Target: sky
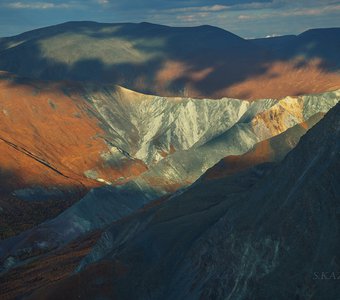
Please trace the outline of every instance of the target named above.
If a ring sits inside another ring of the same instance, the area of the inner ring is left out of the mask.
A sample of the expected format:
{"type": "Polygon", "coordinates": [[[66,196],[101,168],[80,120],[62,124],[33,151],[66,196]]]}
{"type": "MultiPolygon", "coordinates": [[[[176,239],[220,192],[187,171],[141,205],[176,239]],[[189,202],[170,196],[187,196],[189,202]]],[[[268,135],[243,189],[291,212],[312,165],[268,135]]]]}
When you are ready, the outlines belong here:
{"type": "Polygon", "coordinates": [[[0,0],[0,37],[15,35],[33,29],[70,21],[93,21],[109,23],[124,22],[147,22],[175,26],[194,26],[206,24],[220,27],[245,38],[265,37],[289,34],[298,34],[310,28],[340,27],[340,1],[330,0],[209,0],[73,0],[69,1],[63,0],[52,0],[46,1],[24,0],[18,1],[12,0],[0,0]]]}

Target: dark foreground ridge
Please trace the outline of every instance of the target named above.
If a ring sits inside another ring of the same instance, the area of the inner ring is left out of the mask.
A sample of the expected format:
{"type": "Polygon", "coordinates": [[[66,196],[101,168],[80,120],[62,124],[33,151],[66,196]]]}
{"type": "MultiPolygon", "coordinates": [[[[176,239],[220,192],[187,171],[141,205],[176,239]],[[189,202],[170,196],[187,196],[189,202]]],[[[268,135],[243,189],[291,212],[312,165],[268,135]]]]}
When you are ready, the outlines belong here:
{"type": "Polygon", "coordinates": [[[339,191],[340,143],[340,106],[339,104],[302,138],[296,148],[278,165],[260,165],[243,173],[214,180],[199,182],[181,194],[159,206],[112,225],[103,235],[92,251],[81,264],[77,274],[58,283],[53,287],[35,292],[30,299],[78,299],[100,299],[104,298],[117,299],[304,299],[336,299],[340,293],[340,287],[337,278],[330,277],[326,280],[321,278],[321,272],[339,273],[339,191]]]}

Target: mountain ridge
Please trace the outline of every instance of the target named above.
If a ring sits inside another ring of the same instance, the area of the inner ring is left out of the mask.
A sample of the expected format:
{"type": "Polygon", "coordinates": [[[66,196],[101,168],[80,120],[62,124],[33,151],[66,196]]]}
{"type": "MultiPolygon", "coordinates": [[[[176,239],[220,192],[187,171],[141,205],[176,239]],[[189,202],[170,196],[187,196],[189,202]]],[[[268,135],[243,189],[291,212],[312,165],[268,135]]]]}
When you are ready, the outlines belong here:
{"type": "Polygon", "coordinates": [[[336,198],[337,167],[339,163],[339,103],[310,131],[303,137],[296,148],[288,154],[282,162],[273,167],[259,166],[244,173],[222,179],[213,180],[209,183],[203,182],[162,205],[157,209],[111,225],[88,256],[83,260],[77,273],[51,287],[35,292],[32,296],[57,297],[52,295],[62,290],[64,295],[71,298],[78,294],[87,299],[96,296],[116,297],[127,299],[137,296],[149,299],[189,299],[198,299],[203,297],[210,299],[233,297],[244,299],[251,297],[262,299],[283,299],[300,297],[336,299],[340,289],[336,280],[325,283],[315,280],[315,273],[324,268],[332,270],[338,267],[338,256],[339,242],[337,229],[339,225],[338,214],[339,202],[336,198]],[[325,134],[322,138],[322,148],[318,147],[320,134],[325,134]],[[315,184],[317,180],[322,180],[322,187],[315,184]],[[272,185],[276,187],[273,191],[267,188],[272,185]],[[289,280],[293,271],[295,280],[289,280]],[[95,280],[102,274],[100,283],[95,280]],[[327,195],[321,203],[321,195],[327,195]],[[108,266],[108,270],[104,271],[104,265],[108,266]]]}
{"type": "Polygon", "coordinates": [[[114,83],[139,92],[167,96],[185,96],[199,98],[220,98],[225,97],[249,99],[278,98],[288,95],[296,95],[322,92],[340,88],[338,44],[338,35],[333,33],[332,44],[328,43],[324,33],[327,29],[320,29],[323,34],[316,34],[317,48],[310,47],[304,48],[302,44],[311,42],[307,39],[309,32],[298,36],[294,42],[280,44],[283,48],[260,46],[261,42],[243,39],[225,30],[210,26],[186,27],[174,27],[145,23],[125,23],[113,24],[108,23],[74,22],[61,24],[1,40],[0,69],[36,79],[86,81],[114,83]],[[301,51],[306,54],[301,56],[301,51]]]}
{"type": "MultiPolygon", "coordinates": [[[[91,86],[86,85],[81,93],[88,104],[97,103],[92,111],[92,116],[101,116],[101,122],[109,121],[109,126],[102,122],[101,128],[105,130],[112,145],[130,154],[129,156],[144,159],[149,169],[124,181],[111,182],[112,186],[95,188],[79,201],[55,218],[0,243],[0,255],[2,259],[2,269],[6,271],[21,262],[22,251],[26,252],[25,257],[36,258],[37,253],[50,251],[83,236],[92,231],[103,228],[112,222],[132,213],[150,202],[175,192],[181,193],[200,177],[205,171],[226,156],[242,154],[252,149],[259,142],[277,135],[302,122],[305,128],[309,127],[308,119],[321,112],[326,112],[339,101],[339,91],[317,95],[309,95],[301,97],[287,97],[278,101],[269,99],[253,102],[232,99],[212,100],[167,98],[143,95],[132,92],[133,99],[130,99],[131,93],[125,89],[113,87],[93,90],[91,86]],[[138,122],[134,125],[142,135],[129,141],[129,136],[121,142],[121,132],[129,132],[132,136],[134,131],[125,129],[129,119],[138,122]],[[146,157],[141,157],[138,149],[144,149],[146,135],[147,149],[146,153],[157,155],[160,151],[170,151],[167,156],[158,155],[159,161],[150,160],[146,157]],[[186,146],[188,136],[183,134],[184,125],[189,123],[194,139],[186,146]],[[212,131],[201,140],[200,129],[205,134],[206,124],[212,131]],[[172,144],[172,140],[179,141],[183,144],[180,149],[177,144],[172,144]],[[131,144],[132,149],[126,148],[125,141],[131,144]],[[221,133],[220,122],[224,123],[224,128],[221,133]],[[197,112],[189,114],[188,109],[197,112]],[[197,126],[191,127],[192,120],[197,126]],[[122,115],[124,123],[119,122],[122,115]],[[192,119],[187,115],[196,116],[192,119]],[[110,128],[116,129],[110,133],[110,128]],[[142,115],[135,115],[135,111],[142,115]],[[171,151],[171,145],[175,146],[171,151]]],[[[106,183],[112,180],[106,177],[98,178],[96,173],[89,170],[83,176],[106,183]]],[[[116,157],[116,150],[110,149],[111,160],[119,160],[121,156],[116,157]]],[[[31,190],[15,191],[25,195],[31,190]]],[[[265,157],[266,162],[274,158],[265,157]]],[[[293,147],[288,146],[286,152],[293,147]]],[[[289,134],[295,134],[294,130],[289,134]]]]}

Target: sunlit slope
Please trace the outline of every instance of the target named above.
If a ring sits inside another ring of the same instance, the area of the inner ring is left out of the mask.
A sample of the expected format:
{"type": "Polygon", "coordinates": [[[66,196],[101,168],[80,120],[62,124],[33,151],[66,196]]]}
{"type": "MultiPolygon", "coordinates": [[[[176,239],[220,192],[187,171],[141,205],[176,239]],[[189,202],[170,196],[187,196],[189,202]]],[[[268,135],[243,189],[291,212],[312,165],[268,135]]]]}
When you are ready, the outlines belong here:
{"type": "Polygon", "coordinates": [[[286,97],[278,100],[272,99],[263,99],[253,102],[229,98],[222,98],[218,100],[172,97],[164,97],[142,94],[111,84],[100,84],[34,81],[2,73],[0,93],[0,134],[2,151],[7,154],[0,161],[3,181],[8,182],[2,186],[12,191],[32,186],[48,188],[53,187],[89,187],[105,184],[121,184],[135,178],[140,185],[160,186],[162,190],[167,186],[172,190],[195,181],[199,176],[225,156],[242,154],[248,151],[257,143],[277,135],[296,125],[306,121],[315,114],[326,112],[339,101],[339,91],[296,97],[286,97]]]}
{"type": "Polygon", "coordinates": [[[101,127],[100,121],[93,115],[91,106],[82,98],[79,87],[71,84],[55,83],[47,83],[16,78],[3,73],[4,77],[0,81],[0,146],[3,154],[0,159],[1,175],[4,181],[14,188],[33,186],[70,188],[75,187],[90,187],[99,185],[91,177],[91,171],[96,174],[96,179],[105,178],[112,181],[116,178],[133,176],[146,170],[145,164],[137,160],[133,160],[117,151],[117,153],[111,153],[111,148],[105,140],[107,134],[101,127]],[[66,93],[68,89],[72,90],[71,94],[66,93]]]}

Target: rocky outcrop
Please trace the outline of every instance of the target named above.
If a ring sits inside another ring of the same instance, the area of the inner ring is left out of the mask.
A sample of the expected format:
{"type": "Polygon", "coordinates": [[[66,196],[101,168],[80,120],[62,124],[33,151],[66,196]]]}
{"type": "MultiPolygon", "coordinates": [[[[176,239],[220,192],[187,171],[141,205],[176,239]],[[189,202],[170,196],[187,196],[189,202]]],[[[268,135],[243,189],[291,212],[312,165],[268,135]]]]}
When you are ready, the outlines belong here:
{"type": "Polygon", "coordinates": [[[253,103],[248,103],[246,110],[239,120],[222,133],[216,135],[209,140],[202,143],[198,143],[188,150],[181,151],[177,151],[173,154],[168,156],[155,165],[150,166],[148,171],[142,174],[136,181],[142,180],[151,183],[156,186],[163,186],[166,184],[172,186],[186,185],[193,182],[198,178],[209,168],[218,162],[220,158],[232,155],[241,155],[253,148],[258,143],[280,134],[290,128],[307,120],[317,113],[322,112],[326,112],[339,101],[339,92],[312,95],[293,98],[287,97],[278,101],[268,100],[260,100],[253,103]]]}

